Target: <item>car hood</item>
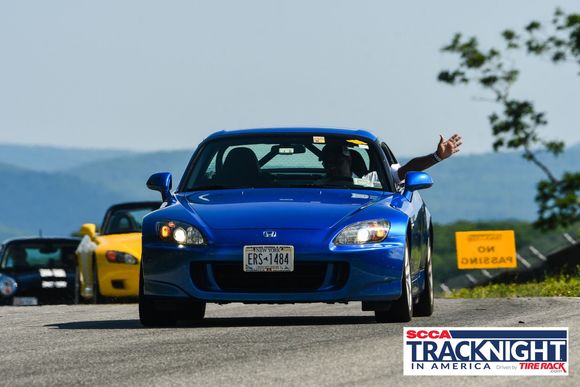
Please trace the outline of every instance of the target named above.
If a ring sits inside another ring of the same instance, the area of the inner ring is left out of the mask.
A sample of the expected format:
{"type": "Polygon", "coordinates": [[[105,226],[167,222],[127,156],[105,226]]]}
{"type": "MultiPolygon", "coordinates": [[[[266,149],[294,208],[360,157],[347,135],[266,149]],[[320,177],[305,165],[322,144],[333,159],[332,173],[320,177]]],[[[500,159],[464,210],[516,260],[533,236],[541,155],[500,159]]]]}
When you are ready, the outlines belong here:
{"type": "Polygon", "coordinates": [[[387,194],[380,192],[358,191],[323,189],[251,189],[249,190],[227,190],[196,192],[186,196],[191,210],[195,211],[208,226],[215,229],[250,229],[261,228],[284,229],[328,229],[344,218],[384,198],[387,194]]]}
{"type": "Polygon", "coordinates": [[[97,243],[97,251],[104,254],[104,251],[109,250],[114,250],[128,253],[138,258],[141,256],[141,233],[125,233],[121,234],[111,234],[99,235],[94,239],[97,243]]]}

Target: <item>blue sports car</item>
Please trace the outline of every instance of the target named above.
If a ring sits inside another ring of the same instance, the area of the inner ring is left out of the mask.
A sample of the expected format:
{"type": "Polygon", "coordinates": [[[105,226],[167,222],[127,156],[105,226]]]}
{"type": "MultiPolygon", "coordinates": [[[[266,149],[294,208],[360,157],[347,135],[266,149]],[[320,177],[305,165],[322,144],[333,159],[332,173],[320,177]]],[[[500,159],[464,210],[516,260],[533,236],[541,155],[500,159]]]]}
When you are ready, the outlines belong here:
{"type": "Polygon", "coordinates": [[[142,229],[142,257],[139,305],[140,322],[146,326],[172,326],[179,320],[201,320],[204,316],[206,303],[333,303],[362,302],[362,311],[374,311],[377,322],[407,322],[414,316],[429,316],[433,312],[432,253],[433,232],[430,213],[417,190],[430,187],[433,180],[424,172],[409,172],[402,187],[394,183],[390,166],[398,162],[386,144],[369,132],[337,129],[305,128],[276,128],[217,132],[206,139],[196,149],[177,189],[172,193],[172,175],[163,172],[152,175],[146,185],[160,192],[164,203],[161,208],[145,216],[142,229]]]}

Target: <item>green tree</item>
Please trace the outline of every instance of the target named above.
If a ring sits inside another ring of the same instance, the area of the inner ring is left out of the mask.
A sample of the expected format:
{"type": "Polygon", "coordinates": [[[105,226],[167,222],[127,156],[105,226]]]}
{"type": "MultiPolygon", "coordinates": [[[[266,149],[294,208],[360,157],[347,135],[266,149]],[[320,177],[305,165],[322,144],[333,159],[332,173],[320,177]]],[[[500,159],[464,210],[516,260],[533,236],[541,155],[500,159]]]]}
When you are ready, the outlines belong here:
{"type": "Polygon", "coordinates": [[[519,51],[539,57],[548,57],[554,64],[571,62],[580,67],[580,14],[567,14],[557,8],[551,21],[545,25],[537,21],[532,21],[519,32],[512,30],[504,30],[501,35],[505,44],[503,51],[497,48],[481,49],[476,37],[465,38],[459,33],[454,36],[450,44],[442,48],[443,52],[459,55],[459,63],[456,69],[440,71],[438,81],[453,85],[474,83],[493,95],[495,101],[500,107],[501,111],[492,113],[488,116],[494,138],[493,149],[497,151],[504,148],[523,150],[522,156],[542,170],[546,178],[537,183],[537,194],[535,199],[538,206],[538,217],[534,226],[544,229],[553,229],[559,226],[568,226],[580,221],[580,173],[575,171],[566,172],[560,177],[556,177],[547,166],[538,157],[538,152],[545,151],[557,156],[563,152],[565,144],[560,141],[547,140],[540,136],[539,129],[547,124],[546,112],[537,111],[532,101],[513,98],[509,92],[518,79],[520,71],[506,60],[507,53],[511,51],[519,51]]]}

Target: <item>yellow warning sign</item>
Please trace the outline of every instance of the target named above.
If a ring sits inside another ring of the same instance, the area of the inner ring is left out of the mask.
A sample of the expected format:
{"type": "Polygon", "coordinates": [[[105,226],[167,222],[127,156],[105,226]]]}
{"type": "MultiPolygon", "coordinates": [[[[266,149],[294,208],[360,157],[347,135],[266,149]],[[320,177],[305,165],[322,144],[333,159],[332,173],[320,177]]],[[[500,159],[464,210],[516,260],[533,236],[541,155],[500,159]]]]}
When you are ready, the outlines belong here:
{"type": "Polygon", "coordinates": [[[500,231],[478,231],[456,232],[456,238],[457,260],[458,269],[484,269],[507,268],[517,268],[515,237],[514,230],[502,230],[500,231]]]}

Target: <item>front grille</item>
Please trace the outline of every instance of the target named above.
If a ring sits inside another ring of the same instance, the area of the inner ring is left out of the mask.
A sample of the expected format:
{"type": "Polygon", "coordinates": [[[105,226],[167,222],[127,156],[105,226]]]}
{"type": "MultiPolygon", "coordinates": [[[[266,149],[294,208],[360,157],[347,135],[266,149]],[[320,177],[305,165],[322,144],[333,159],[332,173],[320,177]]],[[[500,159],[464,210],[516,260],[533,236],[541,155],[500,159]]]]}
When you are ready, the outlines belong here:
{"type": "Polygon", "coordinates": [[[325,290],[335,290],[343,286],[348,276],[348,265],[344,263],[325,263],[313,262],[295,263],[293,272],[268,272],[250,273],[244,272],[241,263],[200,263],[192,264],[191,271],[191,277],[196,287],[208,291],[245,292],[309,292],[325,290]]]}

